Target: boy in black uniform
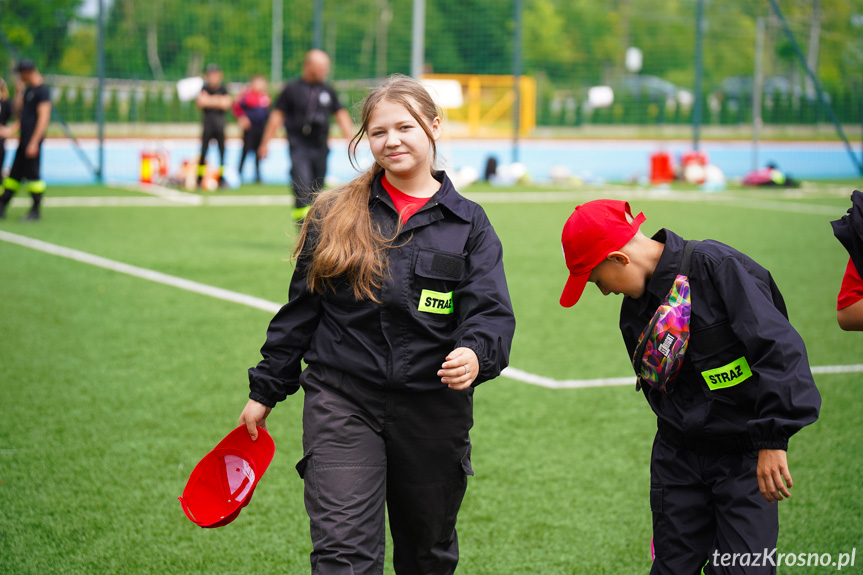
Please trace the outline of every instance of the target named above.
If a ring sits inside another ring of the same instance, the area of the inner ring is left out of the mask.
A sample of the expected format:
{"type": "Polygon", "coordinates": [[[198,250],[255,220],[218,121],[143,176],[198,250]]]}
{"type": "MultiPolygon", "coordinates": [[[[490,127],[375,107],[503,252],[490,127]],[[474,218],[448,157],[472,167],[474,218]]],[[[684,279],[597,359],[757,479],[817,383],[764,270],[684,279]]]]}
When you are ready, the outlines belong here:
{"type": "Polygon", "coordinates": [[[295,206],[292,219],[302,220],[308,212],[312,193],[322,189],[327,169],[328,143],[330,116],[334,115],[344,137],[350,141],[353,131],[350,115],[342,106],[334,89],[326,82],[330,68],[330,60],[326,53],[320,50],[311,50],[304,59],[302,77],[285,85],[270,115],[258,152],[259,158],[266,158],[268,151],[268,142],[275,134],[280,125],[284,125],[288,135],[291,166],[290,174],[295,198],[295,206]]]}
{"type": "Polygon", "coordinates": [[[773,503],[791,495],[792,480],[785,455],[791,435],[817,419],[821,400],[812,378],[803,341],[788,321],[785,303],[769,272],[741,252],[716,241],[688,242],[664,228],[649,239],[638,230],[645,216],[633,217],[626,201],[597,200],[577,207],[563,228],[562,243],[570,274],[559,303],[568,308],[577,302],[589,280],[604,293],[624,294],[619,325],[644,395],[659,420],[652,453],[650,499],[653,521],[655,556],[651,574],[685,575],[719,573],[774,573],[779,511],[773,503]],[[652,376],[648,366],[676,365],[673,373],[657,368],[652,376]],[[666,316],[653,318],[659,308],[666,316]],[[689,342],[680,351],[677,341],[689,342]]]}
{"type": "Polygon", "coordinates": [[[22,188],[30,192],[33,201],[31,209],[23,219],[27,221],[35,221],[40,219],[40,204],[47,185],[40,177],[41,145],[51,117],[51,105],[50,90],[31,60],[21,60],[15,69],[19,75],[13,107],[13,114],[19,114],[19,120],[8,127],[0,128],[0,137],[10,137],[20,128],[19,143],[9,175],[3,181],[3,192],[0,196],[0,219],[5,218],[5,210],[15,193],[22,188]],[[26,180],[26,184],[22,184],[22,180],[26,180]]]}
{"type": "Polygon", "coordinates": [[[217,65],[209,63],[205,76],[205,84],[196,100],[196,105],[203,111],[203,123],[202,146],[199,162],[197,184],[201,186],[205,170],[205,157],[211,140],[216,140],[219,152],[220,164],[218,182],[219,188],[224,186],[223,179],[225,148],[225,112],[232,107],[232,100],[223,84],[223,73],[217,65]]]}

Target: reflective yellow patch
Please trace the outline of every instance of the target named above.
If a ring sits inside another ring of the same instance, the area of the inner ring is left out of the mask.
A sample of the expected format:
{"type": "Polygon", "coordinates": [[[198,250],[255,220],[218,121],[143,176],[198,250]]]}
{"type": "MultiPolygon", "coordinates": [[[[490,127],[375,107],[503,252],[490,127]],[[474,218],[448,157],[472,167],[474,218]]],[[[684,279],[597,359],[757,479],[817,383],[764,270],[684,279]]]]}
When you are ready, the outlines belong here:
{"type": "Polygon", "coordinates": [[[745,357],[742,357],[724,366],[714,369],[701,372],[701,374],[710,389],[715,390],[735,386],[753,376],[752,372],[745,357]]]}
{"type": "Polygon", "coordinates": [[[443,293],[430,290],[422,290],[418,307],[418,311],[439,314],[450,314],[454,313],[453,298],[453,292],[443,293]]]}

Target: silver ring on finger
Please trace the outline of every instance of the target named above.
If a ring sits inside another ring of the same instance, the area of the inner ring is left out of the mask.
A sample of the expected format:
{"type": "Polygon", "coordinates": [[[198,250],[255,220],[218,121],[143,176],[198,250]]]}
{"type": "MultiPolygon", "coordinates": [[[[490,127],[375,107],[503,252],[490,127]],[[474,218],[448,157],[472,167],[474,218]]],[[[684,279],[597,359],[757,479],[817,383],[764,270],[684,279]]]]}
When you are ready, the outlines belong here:
{"type": "Polygon", "coordinates": [[[465,371],[464,375],[467,376],[468,374],[468,370],[467,365],[462,366],[464,367],[464,371],[465,371]]]}

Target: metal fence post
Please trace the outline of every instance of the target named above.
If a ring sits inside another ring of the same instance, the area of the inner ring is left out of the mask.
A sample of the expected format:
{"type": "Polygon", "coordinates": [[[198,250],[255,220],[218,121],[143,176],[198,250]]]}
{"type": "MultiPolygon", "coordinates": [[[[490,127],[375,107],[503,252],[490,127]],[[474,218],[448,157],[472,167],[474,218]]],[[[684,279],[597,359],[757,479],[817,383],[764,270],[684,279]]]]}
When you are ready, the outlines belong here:
{"type": "Polygon", "coordinates": [[[98,150],[98,167],[96,173],[97,179],[100,183],[104,183],[104,126],[105,120],[104,116],[103,99],[105,80],[105,54],[104,41],[105,29],[104,6],[104,0],[98,0],[98,75],[99,79],[97,99],[97,109],[98,139],[99,143],[98,150]]]}
{"type": "Polygon", "coordinates": [[[271,54],[271,82],[276,85],[281,84],[282,80],[283,58],[284,10],[284,0],[272,0],[272,31],[271,54]]]}
{"type": "Polygon", "coordinates": [[[519,162],[519,143],[521,100],[520,79],[522,72],[522,0],[514,0],[514,23],[513,46],[513,85],[514,93],[513,116],[513,138],[512,159],[513,163],[519,162]]]}
{"type": "Polygon", "coordinates": [[[703,48],[704,16],[704,0],[697,0],[696,7],[696,27],[695,50],[695,60],[694,105],[692,118],[693,124],[693,149],[698,152],[700,141],[700,130],[702,118],[702,89],[703,67],[703,48]]]}
{"type": "Polygon", "coordinates": [[[413,0],[412,29],[411,71],[411,76],[415,79],[419,80],[422,75],[424,67],[425,51],[425,22],[426,4],[425,0],[413,0]]]}

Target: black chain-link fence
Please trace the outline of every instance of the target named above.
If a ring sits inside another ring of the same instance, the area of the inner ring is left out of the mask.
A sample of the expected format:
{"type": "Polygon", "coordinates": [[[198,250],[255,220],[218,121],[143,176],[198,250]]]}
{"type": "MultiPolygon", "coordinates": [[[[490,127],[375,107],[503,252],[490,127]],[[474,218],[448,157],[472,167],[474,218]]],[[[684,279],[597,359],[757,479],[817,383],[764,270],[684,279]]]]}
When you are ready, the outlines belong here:
{"type": "MultiPolygon", "coordinates": [[[[412,0],[101,0],[104,10],[105,120],[114,123],[177,123],[199,121],[194,104],[177,99],[176,81],[200,74],[209,62],[220,64],[234,92],[255,72],[271,76],[273,92],[282,80],[298,75],[304,53],[318,41],[333,59],[333,79],[348,104],[356,101],[375,80],[393,72],[410,73],[412,0]],[[273,22],[273,13],[282,13],[281,26],[273,22]],[[316,3],[322,16],[316,30],[316,3]]],[[[523,0],[523,73],[536,81],[535,117],[537,126],[690,124],[695,101],[695,0],[523,0]],[[588,97],[595,86],[610,86],[614,100],[588,97]]],[[[706,125],[746,124],[753,120],[753,76],[758,67],[762,77],[761,118],[766,125],[817,124],[828,120],[802,64],[766,0],[704,0],[702,123],[706,125]]],[[[55,108],[67,122],[93,122],[97,119],[98,0],[0,0],[0,68],[9,79],[15,56],[33,58],[52,84],[55,108]]],[[[822,84],[839,123],[860,126],[863,98],[863,0],[781,0],[779,4],[805,56],[822,84]]],[[[425,26],[425,71],[436,74],[511,75],[515,20],[511,2],[493,0],[438,0],[427,3],[425,26]]]]}

